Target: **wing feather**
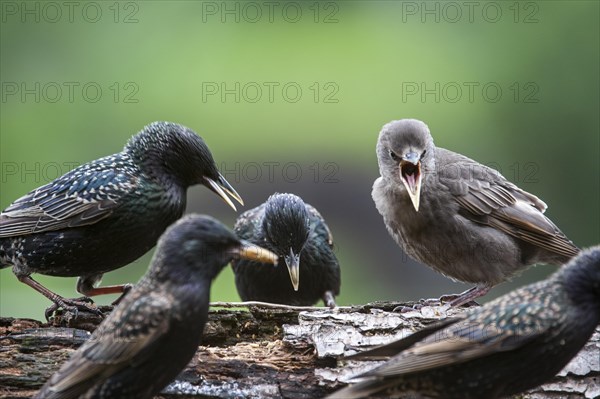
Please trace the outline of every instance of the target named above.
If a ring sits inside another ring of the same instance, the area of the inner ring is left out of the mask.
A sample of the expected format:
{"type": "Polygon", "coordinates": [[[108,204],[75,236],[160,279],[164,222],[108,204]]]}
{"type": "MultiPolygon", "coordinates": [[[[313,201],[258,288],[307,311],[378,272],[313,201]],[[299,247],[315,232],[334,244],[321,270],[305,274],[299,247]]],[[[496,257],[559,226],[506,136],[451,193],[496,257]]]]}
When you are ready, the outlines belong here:
{"type": "Polygon", "coordinates": [[[125,168],[128,159],[125,155],[117,154],[79,167],[51,182],[34,190],[15,201],[0,214],[0,237],[10,237],[59,230],[67,228],[93,224],[111,215],[114,210],[120,205],[122,197],[126,196],[136,189],[139,177],[134,173],[132,168],[125,168]]]}
{"type": "Polygon", "coordinates": [[[113,374],[126,367],[134,367],[154,351],[154,347],[167,332],[169,328],[170,301],[164,297],[154,293],[138,297],[129,307],[121,307],[119,313],[112,313],[85,344],[52,377],[44,388],[56,397],[65,398],[77,397],[101,381],[107,379],[113,374]]]}
{"type": "MultiPolygon", "coordinates": [[[[508,181],[496,171],[459,154],[451,153],[438,158],[453,160],[447,164],[440,166],[439,181],[447,187],[462,211],[461,215],[474,222],[487,225],[498,229],[512,236],[549,251],[569,258],[577,254],[580,250],[543,214],[547,208],[546,204],[534,195],[524,191],[508,181]],[[455,173],[445,172],[450,171],[455,172],[458,168],[461,172],[458,179],[455,173]]],[[[438,151],[450,153],[448,150],[438,149],[438,151]]]]}

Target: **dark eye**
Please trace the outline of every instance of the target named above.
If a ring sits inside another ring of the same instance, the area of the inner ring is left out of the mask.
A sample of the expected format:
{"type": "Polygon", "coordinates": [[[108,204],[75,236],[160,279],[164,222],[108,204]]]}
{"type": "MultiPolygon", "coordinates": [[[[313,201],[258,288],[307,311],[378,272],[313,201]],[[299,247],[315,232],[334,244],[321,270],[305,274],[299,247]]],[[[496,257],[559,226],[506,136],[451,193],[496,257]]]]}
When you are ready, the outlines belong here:
{"type": "Polygon", "coordinates": [[[420,158],[422,159],[425,155],[426,154],[426,150],[425,149],[422,153],[420,158]]]}
{"type": "Polygon", "coordinates": [[[395,161],[400,161],[400,157],[391,150],[390,151],[390,157],[395,161]]]}

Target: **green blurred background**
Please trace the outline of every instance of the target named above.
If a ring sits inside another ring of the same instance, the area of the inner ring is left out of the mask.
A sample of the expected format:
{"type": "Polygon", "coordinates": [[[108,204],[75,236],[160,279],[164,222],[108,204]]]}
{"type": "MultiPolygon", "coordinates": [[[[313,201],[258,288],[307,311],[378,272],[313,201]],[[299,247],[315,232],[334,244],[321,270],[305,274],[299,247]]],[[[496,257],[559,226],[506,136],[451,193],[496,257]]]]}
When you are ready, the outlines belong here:
{"type": "MultiPolygon", "coordinates": [[[[342,305],[377,300],[409,300],[461,291],[469,287],[449,280],[406,258],[388,235],[369,195],[378,171],[374,149],[380,127],[389,120],[412,117],[428,123],[437,144],[498,168],[509,180],[541,197],[549,206],[548,215],[580,247],[599,243],[599,108],[599,5],[598,1],[480,2],[393,2],[389,1],[305,2],[199,2],[185,1],[113,2],[18,2],[2,1],[0,68],[2,99],[0,112],[1,176],[0,206],[2,210],[18,197],[84,162],[119,151],[129,137],[151,121],[168,120],[186,124],[205,138],[226,178],[236,187],[251,208],[275,191],[296,193],[321,210],[333,232],[342,269],[342,292],[337,303],[342,305]]],[[[10,269],[0,270],[0,315],[41,318],[49,301],[16,280],[10,269]]],[[[237,215],[204,187],[194,187],[188,194],[188,212],[208,212],[232,226],[237,215]]],[[[134,282],[146,271],[150,253],[129,266],[105,275],[104,284],[134,282]]],[[[551,273],[555,268],[541,265],[494,289],[486,300],[551,273]]],[[[212,300],[239,300],[228,267],[213,285],[212,300]]],[[[62,296],[76,296],[75,279],[34,276],[62,296]]],[[[105,304],[115,298],[103,297],[97,300],[105,304]]]]}

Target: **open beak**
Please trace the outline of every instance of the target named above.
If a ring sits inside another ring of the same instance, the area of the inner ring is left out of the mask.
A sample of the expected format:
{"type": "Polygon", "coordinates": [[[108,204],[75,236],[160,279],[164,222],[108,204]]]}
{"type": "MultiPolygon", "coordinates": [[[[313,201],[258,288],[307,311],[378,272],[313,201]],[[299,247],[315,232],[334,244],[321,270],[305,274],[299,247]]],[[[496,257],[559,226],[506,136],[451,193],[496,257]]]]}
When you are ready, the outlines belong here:
{"type": "Polygon", "coordinates": [[[420,201],[420,194],[422,181],[421,166],[421,162],[417,153],[410,153],[405,155],[401,161],[400,160],[399,172],[401,180],[406,188],[415,209],[418,213],[420,201]]]}
{"type": "Polygon", "coordinates": [[[223,176],[219,172],[219,176],[216,181],[208,177],[204,177],[204,179],[208,185],[206,186],[218,195],[232,208],[237,211],[235,206],[227,194],[228,194],[232,197],[238,202],[242,205],[245,205],[241,197],[223,176]]]}
{"type": "Polygon", "coordinates": [[[284,258],[294,290],[294,291],[298,291],[299,287],[299,270],[300,254],[294,254],[293,250],[290,248],[289,255],[284,256],[284,258]]]}
{"type": "Polygon", "coordinates": [[[241,246],[236,248],[232,250],[233,255],[238,258],[250,260],[263,263],[268,263],[276,265],[278,260],[278,256],[272,252],[268,250],[244,240],[241,241],[241,246]]]}

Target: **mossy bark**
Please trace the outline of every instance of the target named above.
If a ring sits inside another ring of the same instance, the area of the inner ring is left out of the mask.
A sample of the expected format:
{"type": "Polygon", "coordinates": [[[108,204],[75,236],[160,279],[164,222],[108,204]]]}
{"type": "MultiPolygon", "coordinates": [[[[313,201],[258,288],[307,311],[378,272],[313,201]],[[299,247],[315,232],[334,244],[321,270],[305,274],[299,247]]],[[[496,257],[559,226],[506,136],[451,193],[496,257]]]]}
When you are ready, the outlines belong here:
{"type": "MultiPolygon", "coordinates": [[[[374,303],[365,305],[339,308],[332,310],[321,308],[281,308],[252,306],[249,310],[220,308],[211,310],[202,345],[192,361],[159,398],[205,397],[212,398],[319,398],[343,386],[349,376],[374,366],[368,363],[338,366],[337,358],[353,349],[380,344],[409,334],[438,319],[465,311],[460,309],[447,311],[443,308],[428,307],[402,314],[390,311],[398,305],[413,305],[394,303],[374,303]]],[[[0,398],[25,398],[31,396],[89,335],[101,319],[96,316],[81,312],[76,319],[71,314],[59,314],[48,323],[25,319],[0,318],[0,398]]],[[[560,374],[548,383],[520,396],[527,399],[558,398],[594,398],[600,396],[600,328],[586,346],[560,374]]],[[[111,311],[106,306],[104,312],[111,311]]]]}

